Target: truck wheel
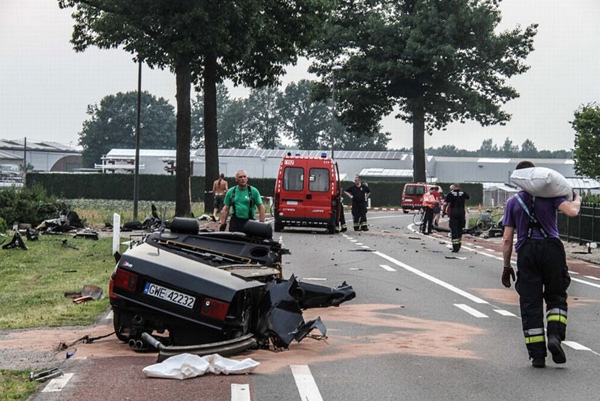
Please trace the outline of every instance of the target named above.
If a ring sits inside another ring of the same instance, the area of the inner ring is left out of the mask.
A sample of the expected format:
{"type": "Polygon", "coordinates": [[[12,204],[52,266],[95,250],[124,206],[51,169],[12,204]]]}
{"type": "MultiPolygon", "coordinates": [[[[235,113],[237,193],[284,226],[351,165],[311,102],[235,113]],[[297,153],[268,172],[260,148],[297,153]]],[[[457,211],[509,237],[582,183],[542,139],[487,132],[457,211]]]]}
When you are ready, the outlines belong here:
{"type": "Polygon", "coordinates": [[[327,226],[327,230],[328,234],[334,234],[335,232],[335,226],[331,224],[328,224],[327,226]]]}
{"type": "Polygon", "coordinates": [[[280,232],[282,231],[284,226],[282,225],[284,224],[279,221],[275,220],[274,225],[274,231],[276,232],[280,232]]]}

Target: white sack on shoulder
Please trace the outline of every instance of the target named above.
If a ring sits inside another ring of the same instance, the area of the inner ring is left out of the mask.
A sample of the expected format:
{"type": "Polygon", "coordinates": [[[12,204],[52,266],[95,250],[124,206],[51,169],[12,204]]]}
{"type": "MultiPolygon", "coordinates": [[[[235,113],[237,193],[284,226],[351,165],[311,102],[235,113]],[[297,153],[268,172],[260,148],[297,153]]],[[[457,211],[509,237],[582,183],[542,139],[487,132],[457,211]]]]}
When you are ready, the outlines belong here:
{"type": "Polygon", "coordinates": [[[216,353],[202,357],[210,364],[210,371],[215,374],[242,374],[251,373],[260,363],[248,358],[241,360],[241,361],[225,358],[216,353]]]}
{"type": "Polygon", "coordinates": [[[169,358],[160,363],[153,364],[144,368],[143,371],[148,377],[177,379],[181,380],[195,377],[203,375],[207,372],[218,374],[242,374],[251,373],[260,363],[249,358],[239,361],[231,359],[225,358],[217,354],[213,354],[202,357],[192,354],[184,353],[169,358]]]}
{"type": "Polygon", "coordinates": [[[573,188],[565,178],[559,173],[551,169],[543,167],[532,167],[513,171],[510,178],[513,183],[532,195],[545,198],[564,197],[568,200],[572,200],[573,188]]]}
{"type": "Polygon", "coordinates": [[[201,376],[211,369],[209,363],[204,359],[197,355],[187,353],[183,353],[169,358],[161,362],[146,367],[142,370],[148,377],[177,379],[181,380],[201,376]]]}

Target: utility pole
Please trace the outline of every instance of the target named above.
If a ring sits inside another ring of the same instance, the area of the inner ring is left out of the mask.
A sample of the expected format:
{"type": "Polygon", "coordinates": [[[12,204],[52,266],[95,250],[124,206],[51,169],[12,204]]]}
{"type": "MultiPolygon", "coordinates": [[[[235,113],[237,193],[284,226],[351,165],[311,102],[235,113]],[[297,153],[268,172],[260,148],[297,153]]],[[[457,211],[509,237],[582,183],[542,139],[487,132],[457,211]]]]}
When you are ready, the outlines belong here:
{"type": "Polygon", "coordinates": [[[334,144],[335,140],[334,135],[335,129],[336,115],[337,117],[336,108],[335,85],[336,83],[336,71],[342,70],[342,66],[336,65],[332,67],[332,113],[330,138],[331,150],[331,158],[334,159],[334,144]]]}
{"type": "Polygon", "coordinates": [[[141,112],[141,93],[142,71],[142,60],[138,60],[138,82],[137,105],[136,133],[135,167],[134,173],[134,177],[133,216],[133,220],[137,222],[138,214],[139,185],[139,170],[140,136],[141,112]]]}

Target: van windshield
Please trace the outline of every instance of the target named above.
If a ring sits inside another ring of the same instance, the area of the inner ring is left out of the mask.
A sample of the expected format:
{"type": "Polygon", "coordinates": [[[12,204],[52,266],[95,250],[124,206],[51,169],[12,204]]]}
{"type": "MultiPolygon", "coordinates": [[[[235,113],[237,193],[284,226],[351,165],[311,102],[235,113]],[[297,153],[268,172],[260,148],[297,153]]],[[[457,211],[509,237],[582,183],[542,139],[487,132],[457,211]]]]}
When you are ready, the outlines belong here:
{"type": "Polygon", "coordinates": [[[297,191],[301,191],[303,188],[303,181],[304,169],[300,167],[286,167],[284,171],[283,186],[284,190],[297,191]]]}
{"type": "Polygon", "coordinates": [[[309,190],[315,192],[325,192],[329,191],[329,170],[321,168],[311,168],[309,172],[309,190]]]}
{"type": "Polygon", "coordinates": [[[425,191],[425,187],[420,185],[418,186],[414,186],[410,185],[406,187],[405,193],[406,195],[410,195],[419,196],[424,195],[425,191]]]}

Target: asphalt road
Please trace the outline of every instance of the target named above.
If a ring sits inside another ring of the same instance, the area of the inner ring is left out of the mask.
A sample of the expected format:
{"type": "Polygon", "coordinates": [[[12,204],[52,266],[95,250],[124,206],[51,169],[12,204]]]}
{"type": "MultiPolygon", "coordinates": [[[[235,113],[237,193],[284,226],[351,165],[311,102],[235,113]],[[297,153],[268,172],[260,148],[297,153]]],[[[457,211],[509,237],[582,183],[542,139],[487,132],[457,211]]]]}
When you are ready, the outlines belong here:
{"type": "Polygon", "coordinates": [[[513,289],[505,289],[500,282],[501,264],[500,239],[463,238],[463,248],[459,254],[450,253],[445,232],[426,237],[414,232],[411,216],[396,212],[369,212],[371,231],[333,235],[311,230],[285,230],[280,236],[292,254],[285,257],[284,277],[294,274],[301,280],[333,287],[345,281],[354,287],[358,297],[339,307],[304,311],[305,320],[320,316],[327,327],[327,339],[307,338],[284,351],[254,351],[236,358],[248,357],[262,363],[252,374],[240,376],[207,375],[184,381],[146,378],[140,369],[155,362],[155,354],[132,354],[112,336],[98,345],[118,352],[81,353],[87,357],[66,361],[63,368],[69,379],[59,391],[41,391],[32,400],[145,400],[150,399],[207,400],[308,400],[312,401],[405,400],[547,400],[555,399],[598,400],[600,389],[597,374],[600,364],[600,324],[598,303],[600,299],[600,268],[584,262],[569,262],[573,280],[569,292],[569,323],[565,345],[567,364],[556,366],[548,356],[546,369],[533,369],[528,360],[521,329],[517,295],[513,289]]]}

